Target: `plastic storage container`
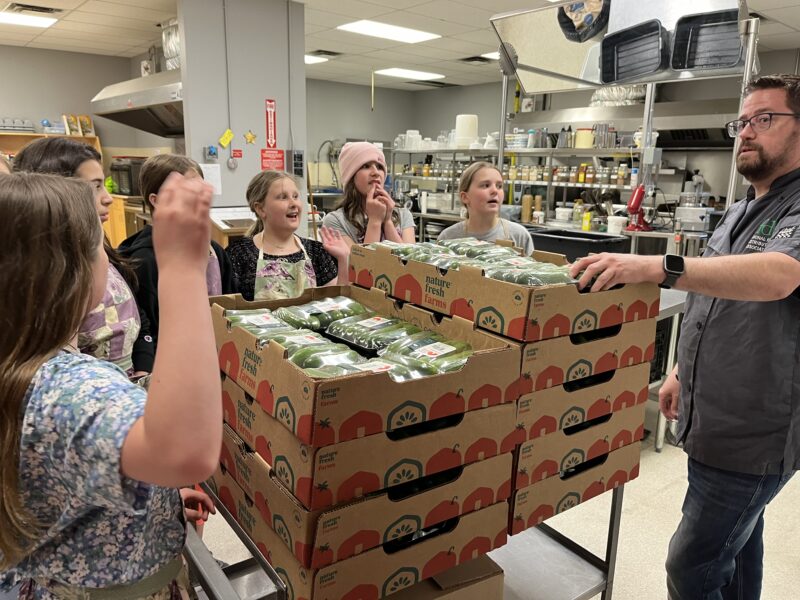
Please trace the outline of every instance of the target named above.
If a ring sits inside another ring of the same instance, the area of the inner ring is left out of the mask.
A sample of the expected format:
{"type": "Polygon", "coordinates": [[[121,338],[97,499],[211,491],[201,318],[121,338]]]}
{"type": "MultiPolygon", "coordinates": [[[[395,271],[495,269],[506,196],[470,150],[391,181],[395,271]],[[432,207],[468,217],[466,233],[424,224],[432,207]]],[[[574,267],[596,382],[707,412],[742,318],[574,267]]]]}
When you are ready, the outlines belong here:
{"type": "Polygon", "coordinates": [[[605,234],[564,229],[556,229],[528,228],[534,242],[535,249],[562,254],[570,261],[586,256],[591,253],[609,252],[626,253],[630,251],[630,238],[626,236],[605,234]]]}

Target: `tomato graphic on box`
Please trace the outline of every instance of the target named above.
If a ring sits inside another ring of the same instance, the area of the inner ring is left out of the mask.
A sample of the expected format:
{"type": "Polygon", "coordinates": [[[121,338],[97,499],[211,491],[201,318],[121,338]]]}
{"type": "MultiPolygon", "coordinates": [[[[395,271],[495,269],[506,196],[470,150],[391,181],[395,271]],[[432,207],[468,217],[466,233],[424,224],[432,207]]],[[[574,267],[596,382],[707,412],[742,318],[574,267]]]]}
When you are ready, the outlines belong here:
{"type": "Polygon", "coordinates": [[[622,430],[616,434],[611,443],[610,450],[615,450],[623,447],[632,443],[633,441],[633,433],[627,430],[622,430]]]}
{"type": "Polygon", "coordinates": [[[511,528],[511,535],[515,535],[525,530],[526,528],[525,522],[522,515],[518,514],[513,517],[511,528]]]}
{"type": "Polygon", "coordinates": [[[633,321],[647,319],[649,316],[649,307],[643,300],[635,300],[628,308],[626,315],[626,321],[633,321]]]}
{"type": "Polygon", "coordinates": [[[502,440],[500,448],[500,453],[503,454],[513,451],[516,446],[520,445],[526,441],[526,433],[524,423],[518,423],[516,426],[514,431],[502,440]]]}
{"type": "Polygon", "coordinates": [[[555,475],[559,473],[559,465],[553,460],[548,459],[540,463],[532,472],[530,478],[530,483],[538,482],[555,475]]]}
{"type": "Polygon", "coordinates": [[[355,283],[357,279],[356,274],[356,270],[355,268],[351,263],[348,268],[348,281],[351,283],[355,283]]]}
{"type": "Polygon", "coordinates": [[[522,467],[517,470],[516,475],[515,489],[522,489],[530,485],[530,479],[527,468],[522,467]]]}
{"type": "Polygon", "coordinates": [[[425,579],[429,578],[454,567],[458,565],[458,558],[455,552],[455,548],[451,546],[449,550],[439,552],[424,565],[422,572],[422,578],[425,579]]]}
{"type": "Polygon", "coordinates": [[[424,528],[443,522],[451,518],[459,516],[460,512],[459,504],[455,498],[448,500],[444,500],[428,512],[424,521],[424,528]]]}
{"type": "Polygon", "coordinates": [[[316,446],[325,446],[334,444],[336,436],[334,431],[330,423],[330,418],[325,418],[315,422],[314,427],[313,436],[312,438],[316,446]]]}
{"type": "MultiPolygon", "coordinates": [[[[340,485],[337,494],[337,503],[345,502],[355,498],[361,497],[369,493],[380,489],[381,485],[379,476],[373,472],[359,471],[351,476],[340,485]]],[[[332,499],[326,504],[321,504],[321,501],[316,504],[321,507],[333,504],[332,499]]]]}
{"type": "Polygon", "coordinates": [[[222,444],[220,452],[220,462],[231,475],[235,480],[237,477],[237,471],[235,462],[233,457],[228,447],[224,444],[222,444]]]}
{"type": "Polygon", "coordinates": [[[500,388],[491,384],[484,384],[477,389],[471,394],[467,404],[467,410],[474,410],[491,407],[502,403],[502,392],[500,388]]]}
{"type": "Polygon", "coordinates": [[[643,352],[641,348],[635,345],[628,348],[622,355],[620,362],[621,367],[633,366],[639,364],[643,361],[643,352]]]}
{"type": "Polygon", "coordinates": [[[361,530],[342,542],[339,548],[337,559],[340,561],[351,557],[378,546],[381,544],[381,538],[379,532],[375,530],[361,530]]]}
{"type": "Polygon", "coordinates": [[[494,492],[491,488],[485,487],[480,487],[468,495],[463,504],[463,513],[465,514],[476,511],[494,504],[495,499],[494,492]]]}
{"type": "Polygon", "coordinates": [[[234,341],[228,341],[223,344],[218,353],[219,364],[219,368],[233,379],[233,381],[237,382],[240,368],[240,357],[234,341]]]}
{"type": "Polygon", "coordinates": [[[379,590],[375,585],[369,584],[359,584],[343,596],[341,600],[378,600],[379,596],[379,590]]]}
{"type": "Polygon", "coordinates": [[[570,335],[571,331],[571,323],[569,318],[565,315],[559,313],[550,318],[545,324],[542,337],[544,339],[559,337],[570,335]]]}
{"type": "Polygon", "coordinates": [[[474,316],[474,310],[472,306],[472,299],[459,298],[452,301],[450,306],[449,313],[454,316],[458,316],[473,322],[474,316]]]}
{"type": "Polygon", "coordinates": [[[256,397],[255,399],[266,413],[272,415],[274,410],[274,385],[271,385],[268,380],[262,380],[259,384],[256,393],[256,397]]]}
{"type": "Polygon", "coordinates": [[[590,484],[584,492],[582,500],[586,501],[599,495],[605,492],[605,488],[602,478],[590,484]]]}
{"type": "Polygon", "coordinates": [[[467,562],[491,551],[492,549],[492,543],[489,537],[482,536],[477,536],[462,548],[459,557],[459,565],[467,562]]]}
{"type": "MultiPolygon", "coordinates": [[[[612,412],[612,408],[609,397],[601,398],[591,405],[587,411],[587,420],[591,421],[604,416],[612,412]]],[[[613,409],[615,412],[617,409],[616,404],[613,409]]]]}
{"type": "Polygon", "coordinates": [[[396,280],[394,296],[417,305],[422,305],[422,288],[420,284],[413,275],[405,274],[399,277],[396,280]]]}
{"type": "Polygon", "coordinates": [[[593,443],[589,449],[586,456],[586,460],[591,460],[598,457],[609,453],[610,449],[609,444],[607,438],[604,438],[593,443]]]}
{"type": "MultiPolygon", "coordinates": [[[[362,410],[357,412],[343,422],[339,430],[339,441],[342,442],[351,440],[381,432],[383,428],[383,421],[381,415],[372,411],[362,410]]],[[[326,444],[317,444],[321,446],[326,444]]]]}
{"type": "Polygon", "coordinates": [[[621,304],[615,304],[608,307],[601,315],[599,325],[600,329],[621,324],[624,319],[624,313],[621,304]]]}
{"type": "Polygon", "coordinates": [[[355,281],[358,286],[363,287],[369,289],[374,285],[374,279],[372,273],[367,269],[362,269],[358,274],[355,281]]]}
{"type": "Polygon", "coordinates": [[[312,561],[311,565],[313,569],[318,569],[333,563],[334,561],[334,554],[329,544],[324,544],[315,549],[312,557],[312,561]]]}
{"type": "Polygon", "coordinates": [[[540,337],[540,332],[538,322],[536,319],[529,319],[524,316],[512,319],[509,323],[508,328],[507,335],[512,338],[521,340],[538,341],[540,337]]]}
{"type": "Polygon", "coordinates": [[[637,405],[637,399],[633,392],[627,390],[620,393],[617,397],[614,402],[613,411],[616,412],[621,410],[627,408],[637,405]]]}
{"type": "MultiPolygon", "coordinates": [[[[540,524],[546,520],[552,517],[556,514],[554,508],[548,504],[543,504],[531,513],[527,523],[527,527],[533,527],[540,524]]],[[[567,510],[568,506],[562,510],[567,510]]]]}
{"type": "Polygon", "coordinates": [[[561,385],[564,381],[564,372],[559,366],[552,365],[542,370],[542,371],[537,378],[535,388],[538,391],[552,387],[557,385],[561,385]]]}
{"type": "Polygon", "coordinates": [[[231,491],[228,487],[223,485],[219,490],[217,495],[222,503],[228,510],[234,518],[238,520],[238,513],[234,499],[231,491]]]}
{"type": "Polygon", "coordinates": [[[273,518],[269,504],[266,498],[260,491],[255,491],[255,503],[256,507],[262,518],[265,523],[269,524],[273,522],[273,518]]]}
{"type": "Polygon", "coordinates": [[[532,392],[533,390],[533,380],[530,373],[525,372],[516,380],[509,385],[506,390],[505,397],[506,402],[513,402],[522,396],[532,392]]]}
{"type": "MultiPolygon", "coordinates": [[[[425,466],[425,475],[429,475],[435,473],[445,471],[463,464],[461,455],[456,446],[453,448],[446,448],[442,449],[432,456],[427,462],[425,466]]],[[[480,451],[476,448],[475,452],[480,451]]],[[[480,460],[476,458],[475,460],[480,460]]]]}
{"type": "Polygon", "coordinates": [[[558,429],[558,424],[555,417],[547,415],[540,418],[532,425],[529,431],[528,439],[531,440],[556,432],[558,429]]]}
{"type": "Polygon", "coordinates": [[[432,420],[442,417],[463,413],[465,406],[465,400],[463,396],[463,388],[455,392],[447,392],[441,396],[431,405],[428,418],[432,420]]]}
{"type": "Polygon", "coordinates": [[[230,425],[233,429],[237,429],[237,410],[235,404],[227,391],[223,390],[222,393],[223,420],[230,425]]]}

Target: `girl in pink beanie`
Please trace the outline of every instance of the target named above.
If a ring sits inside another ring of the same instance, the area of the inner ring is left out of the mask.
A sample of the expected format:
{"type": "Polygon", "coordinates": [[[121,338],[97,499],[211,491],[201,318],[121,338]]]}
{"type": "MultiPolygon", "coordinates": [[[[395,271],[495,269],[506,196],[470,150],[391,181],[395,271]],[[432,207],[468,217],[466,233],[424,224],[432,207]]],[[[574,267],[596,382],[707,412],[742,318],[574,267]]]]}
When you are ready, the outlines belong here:
{"type": "Polygon", "coordinates": [[[381,150],[370,142],[351,142],[344,145],[340,153],[339,160],[344,197],[337,210],[326,215],[323,220],[323,226],[339,231],[348,244],[359,243],[369,243],[385,240],[414,243],[415,239],[413,217],[408,209],[396,207],[389,193],[383,187],[387,169],[385,158],[381,150]]]}

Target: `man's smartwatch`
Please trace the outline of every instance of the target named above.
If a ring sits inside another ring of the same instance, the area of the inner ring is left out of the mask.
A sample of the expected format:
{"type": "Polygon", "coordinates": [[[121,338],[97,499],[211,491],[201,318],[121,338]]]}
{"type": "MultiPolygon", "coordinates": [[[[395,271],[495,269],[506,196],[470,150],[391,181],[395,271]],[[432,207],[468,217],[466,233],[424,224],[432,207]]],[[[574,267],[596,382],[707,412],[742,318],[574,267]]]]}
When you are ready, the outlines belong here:
{"type": "Polygon", "coordinates": [[[662,283],[659,284],[659,288],[670,289],[675,285],[677,281],[685,272],[685,266],[684,257],[682,256],[671,254],[666,254],[663,259],[663,269],[666,276],[662,283]]]}

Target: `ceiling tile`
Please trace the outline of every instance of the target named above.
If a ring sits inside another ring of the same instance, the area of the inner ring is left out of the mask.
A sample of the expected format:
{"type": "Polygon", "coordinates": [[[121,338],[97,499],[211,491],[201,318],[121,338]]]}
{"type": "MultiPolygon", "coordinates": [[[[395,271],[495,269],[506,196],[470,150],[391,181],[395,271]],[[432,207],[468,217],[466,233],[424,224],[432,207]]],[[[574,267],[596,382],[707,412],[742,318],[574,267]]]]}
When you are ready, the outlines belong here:
{"type": "Polygon", "coordinates": [[[304,32],[306,36],[312,35],[317,32],[328,29],[330,28],[322,25],[317,25],[306,22],[304,25],[304,32]]]}
{"type": "Polygon", "coordinates": [[[763,38],[763,36],[796,32],[795,30],[782,23],[770,21],[762,21],[759,26],[759,39],[763,38]]]}
{"type": "Polygon", "coordinates": [[[321,10],[305,8],[304,23],[322,26],[329,28],[336,27],[343,24],[348,23],[353,21],[353,19],[343,15],[321,10]]]}
{"type": "Polygon", "coordinates": [[[462,57],[471,56],[493,51],[497,49],[497,45],[491,46],[469,42],[457,39],[445,37],[421,43],[422,45],[433,48],[447,50],[458,53],[462,57]]]}
{"type": "Polygon", "coordinates": [[[4,36],[2,40],[2,44],[0,44],[0,47],[5,46],[27,46],[30,40],[18,40],[11,38],[7,38],[4,36]]]}
{"type": "Polygon", "coordinates": [[[87,39],[83,40],[69,39],[51,39],[40,35],[33,41],[36,43],[44,43],[52,45],[57,45],[67,50],[74,48],[89,48],[119,52],[132,48],[132,44],[119,43],[87,39]]]}
{"type": "Polygon", "coordinates": [[[492,0],[491,6],[487,6],[489,3],[484,0],[460,0],[460,3],[468,6],[487,9],[487,8],[496,14],[519,10],[528,10],[551,5],[545,0],[492,0]]]}
{"type": "Polygon", "coordinates": [[[161,29],[157,26],[157,21],[150,21],[133,18],[121,18],[116,16],[80,11],[73,11],[64,17],[64,21],[69,21],[94,24],[116,27],[123,29],[131,29],[139,31],[152,32],[160,36],[161,29]]]}
{"type": "Polygon", "coordinates": [[[795,6],[795,7],[800,5],[796,0],[748,0],[747,5],[749,10],[758,12],[795,6]]]}
{"type": "Polygon", "coordinates": [[[385,49],[402,45],[408,45],[401,42],[339,30],[337,29],[331,29],[316,33],[315,38],[356,45],[363,47],[368,51],[378,49],[385,49]]]}
{"type": "Polygon", "coordinates": [[[38,28],[0,23],[0,42],[5,38],[5,34],[10,34],[29,35],[33,37],[39,35],[44,30],[38,28]]]}
{"type": "Polygon", "coordinates": [[[800,32],[795,32],[786,34],[770,35],[759,38],[759,46],[763,49],[777,50],[794,49],[800,48],[800,32]]]}
{"type": "Polygon", "coordinates": [[[329,0],[308,0],[306,3],[307,9],[312,9],[328,11],[340,15],[348,16],[351,20],[370,19],[391,12],[394,8],[367,3],[359,0],[337,0],[333,2],[329,0]]]}
{"type": "Polygon", "coordinates": [[[127,5],[133,5],[150,10],[153,10],[172,14],[173,16],[177,16],[177,4],[176,0],[136,0],[134,3],[129,0],[105,0],[106,2],[127,5]]]}
{"type": "Polygon", "coordinates": [[[63,10],[71,10],[76,8],[86,0],[28,0],[20,3],[27,4],[31,4],[42,7],[63,10]]]}
{"type": "Polygon", "coordinates": [[[491,25],[490,24],[482,29],[478,29],[464,33],[448,36],[452,38],[478,44],[482,44],[494,46],[499,46],[499,39],[495,33],[491,25]]]}
{"type": "Polygon", "coordinates": [[[464,52],[445,50],[447,49],[432,47],[420,44],[414,44],[404,48],[404,52],[412,55],[416,55],[427,58],[429,57],[439,60],[445,60],[458,59],[465,56],[464,52]]]}
{"type": "MultiPolygon", "coordinates": [[[[80,6],[81,12],[86,12],[112,16],[136,19],[155,23],[170,19],[176,15],[173,13],[142,8],[136,3],[132,3],[121,4],[99,0],[89,0],[80,6]]],[[[121,22],[118,24],[122,25],[125,23],[121,22]]]]}
{"type": "Polygon", "coordinates": [[[4,44],[12,42],[28,42],[33,40],[38,35],[38,31],[33,31],[29,33],[23,33],[0,31],[0,38],[2,38],[2,43],[4,44]]]}
{"type": "Polygon", "coordinates": [[[128,47],[142,44],[142,38],[132,38],[120,35],[102,35],[94,33],[88,33],[77,31],[48,29],[40,34],[37,39],[46,39],[52,41],[64,40],[74,42],[79,42],[84,45],[94,42],[99,42],[115,44],[119,47],[128,47]]]}
{"type": "Polygon", "coordinates": [[[161,37],[160,33],[160,29],[156,28],[154,32],[147,32],[130,29],[125,29],[111,26],[62,20],[50,27],[49,31],[60,31],[101,35],[110,36],[115,36],[119,35],[128,39],[134,39],[144,43],[150,43],[155,40],[160,41],[161,37]]]}
{"type": "Polygon", "coordinates": [[[423,15],[428,17],[470,26],[474,28],[489,27],[489,19],[493,13],[488,10],[468,6],[448,0],[436,0],[409,9],[408,12],[423,15]]]}
{"type": "Polygon", "coordinates": [[[459,24],[408,12],[397,11],[383,17],[380,21],[396,25],[403,26],[444,36],[452,35],[466,32],[474,29],[474,27],[459,24]]]}
{"type": "Polygon", "coordinates": [[[375,48],[354,43],[342,39],[342,32],[334,31],[320,32],[325,34],[330,37],[320,38],[319,34],[306,38],[305,43],[305,47],[307,51],[311,51],[319,49],[323,49],[342,53],[357,54],[366,53],[375,50],[375,48]]]}
{"type": "Polygon", "coordinates": [[[800,10],[797,6],[792,8],[786,8],[773,10],[761,11],[772,20],[782,24],[787,25],[792,28],[798,30],[800,29],[800,10]]]}
{"type": "Polygon", "coordinates": [[[397,10],[403,10],[429,2],[431,0],[366,0],[366,3],[387,7],[397,10]]]}

